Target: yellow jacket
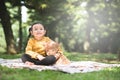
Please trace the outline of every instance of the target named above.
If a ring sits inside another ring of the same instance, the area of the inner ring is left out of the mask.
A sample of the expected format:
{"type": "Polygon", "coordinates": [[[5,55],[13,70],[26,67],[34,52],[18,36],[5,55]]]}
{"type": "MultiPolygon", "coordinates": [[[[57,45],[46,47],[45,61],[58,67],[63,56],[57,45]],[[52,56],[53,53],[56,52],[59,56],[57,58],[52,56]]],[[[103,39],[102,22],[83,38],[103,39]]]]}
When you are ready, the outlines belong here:
{"type": "Polygon", "coordinates": [[[46,44],[49,40],[50,41],[52,40],[48,37],[43,37],[40,41],[36,40],[37,39],[31,38],[29,39],[27,44],[25,53],[29,55],[33,58],[37,58],[38,53],[39,54],[45,56],[46,56],[45,49],[45,42],[46,44]]]}

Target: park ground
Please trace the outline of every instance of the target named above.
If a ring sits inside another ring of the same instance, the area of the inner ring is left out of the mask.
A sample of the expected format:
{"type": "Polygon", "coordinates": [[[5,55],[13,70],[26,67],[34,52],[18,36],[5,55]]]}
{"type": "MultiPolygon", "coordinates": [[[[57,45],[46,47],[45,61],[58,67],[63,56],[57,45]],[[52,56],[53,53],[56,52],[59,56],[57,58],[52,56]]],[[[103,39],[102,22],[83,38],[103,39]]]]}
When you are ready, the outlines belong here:
{"type": "MultiPolygon", "coordinates": [[[[109,68],[99,71],[95,72],[81,73],[70,74],[57,71],[53,71],[49,70],[39,72],[39,71],[27,69],[12,69],[5,67],[0,66],[0,80],[68,80],[66,79],[71,80],[119,80],[120,76],[120,67],[109,68]]],[[[88,54],[78,53],[74,53],[68,54],[70,53],[65,53],[67,57],[71,60],[76,61],[93,61],[112,64],[116,63],[114,64],[119,64],[120,62],[119,60],[118,62],[117,56],[116,54],[106,53],[96,53],[88,54]]],[[[22,55],[20,54],[14,55],[2,54],[1,52],[0,57],[0,58],[4,58],[9,59],[18,58],[22,55]]]]}

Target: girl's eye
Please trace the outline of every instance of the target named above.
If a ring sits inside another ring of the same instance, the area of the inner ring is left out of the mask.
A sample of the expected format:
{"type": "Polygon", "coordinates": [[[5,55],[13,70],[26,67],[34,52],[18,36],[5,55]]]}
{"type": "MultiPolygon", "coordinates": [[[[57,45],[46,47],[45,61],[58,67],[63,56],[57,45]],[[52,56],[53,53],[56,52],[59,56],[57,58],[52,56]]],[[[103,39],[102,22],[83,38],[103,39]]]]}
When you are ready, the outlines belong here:
{"type": "Polygon", "coordinates": [[[42,28],[39,30],[44,30],[42,28]]]}
{"type": "Polygon", "coordinates": [[[36,27],[34,30],[38,30],[36,27]]]}

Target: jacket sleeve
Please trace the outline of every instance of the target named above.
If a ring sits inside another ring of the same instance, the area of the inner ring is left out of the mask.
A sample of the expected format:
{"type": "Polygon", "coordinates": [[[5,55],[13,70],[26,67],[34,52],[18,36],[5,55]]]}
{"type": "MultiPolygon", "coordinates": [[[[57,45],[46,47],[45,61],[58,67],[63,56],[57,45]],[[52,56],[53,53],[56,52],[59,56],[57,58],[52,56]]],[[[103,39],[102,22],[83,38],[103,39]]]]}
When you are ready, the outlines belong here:
{"type": "Polygon", "coordinates": [[[37,55],[40,55],[37,53],[32,51],[32,47],[34,43],[35,42],[31,39],[29,39],[27,44],[25,53],[31,56],[31,58],[36,58],[37,60],[37,55]]]}

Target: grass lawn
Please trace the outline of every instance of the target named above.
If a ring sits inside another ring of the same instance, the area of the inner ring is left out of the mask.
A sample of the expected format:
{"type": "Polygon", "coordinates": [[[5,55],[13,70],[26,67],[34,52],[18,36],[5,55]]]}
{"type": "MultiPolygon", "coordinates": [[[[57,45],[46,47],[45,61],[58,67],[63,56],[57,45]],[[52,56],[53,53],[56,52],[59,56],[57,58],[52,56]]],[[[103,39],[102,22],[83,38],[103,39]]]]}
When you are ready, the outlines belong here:
{"type": "MultiPolygon", "coordinates": [[[[70,74],[57,71],[53,71],[49,70],[39,72],[39,71],[27,69],[12,69],[5,67],[1,67],[0,65],[0,80],[120,80],[120,66],[119,68],[117,67],[113,68],[109,68],[99,71],[95,72],[83,73],[70,74]]],[[[117,61],[117,55],[113,54],[85,54],[73,53],[70,55],[68,55],[68,58],[71,60],[81,61],[85,60],[89,60],[101,62],[110,63],[119,63],[119,61],[117,61]]],[[[1,55],[0,53],[0,57],[3,58],[17,58],[21,56],[21,54],[13,55],[7,55],[3,54],[1,55]]]]}

